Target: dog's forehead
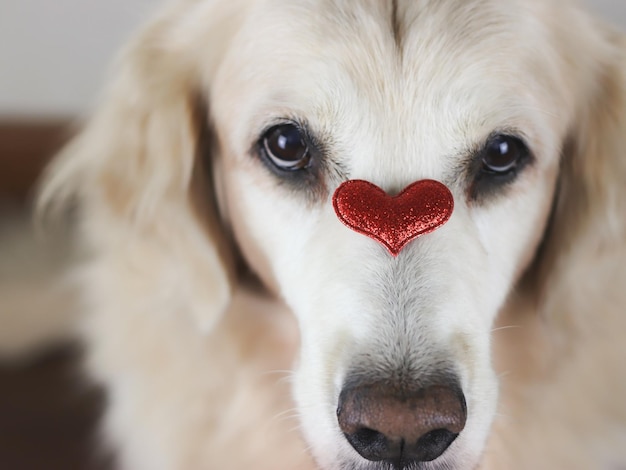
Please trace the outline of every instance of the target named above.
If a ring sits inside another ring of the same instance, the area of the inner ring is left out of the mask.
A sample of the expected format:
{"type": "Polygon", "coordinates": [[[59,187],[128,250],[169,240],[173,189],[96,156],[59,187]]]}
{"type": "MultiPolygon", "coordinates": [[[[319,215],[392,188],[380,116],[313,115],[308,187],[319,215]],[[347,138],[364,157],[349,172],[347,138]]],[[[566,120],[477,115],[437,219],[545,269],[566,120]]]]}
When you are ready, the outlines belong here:
{"type": "MultiPolygon", "coordinates": [[[[266,125],[268,117],[293,117],[306,121],[316,133],[329,135],[336,145],[354,155],[392,153],[399,168],[408,168],[416,161],[415,152],[425,155],[448,155],[476,145],[496,128],[517,127],[528,111],[545,105],[545,97],[529,93],[534,79],[531,68],[537,52],[527,45],[533,26],[520,13],[521,3],[516,0],[477,0],[397,1],[365,0],[346,2],[331,0],[296,0],[288,3],[275,0],[264,0],[251,13],[252,22],[243,29],[235,44],[224,83],[236,92],[237,107],[231,116],[248,135],[236,140],[249,141],[266,125]]],[[[421,177],[436,177],[441,170],[439,162],[421,158],[421,177]]]]}

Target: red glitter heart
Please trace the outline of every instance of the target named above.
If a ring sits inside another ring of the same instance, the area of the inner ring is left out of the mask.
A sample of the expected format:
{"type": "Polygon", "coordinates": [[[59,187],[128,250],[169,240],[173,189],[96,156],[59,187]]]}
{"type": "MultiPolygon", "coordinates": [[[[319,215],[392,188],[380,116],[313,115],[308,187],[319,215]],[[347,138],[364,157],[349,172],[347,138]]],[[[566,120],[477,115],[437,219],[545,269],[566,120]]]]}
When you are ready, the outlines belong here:
{"type": "Polygon", "coordinates": [[[333,196],[333,205],[338,218],[347,226],[353,230],[376,240],[385,246],[393,256],[397,256],[404,247],[411,241],[422,235],[432,232],[447,222],[452,215],[454,203],[453,196],[448,188],[441,183],[433,180],[422,180],[411,184],[394,197],[390,196],[377,186],[365,180],[349,180],[339,186],[333,196]]]}

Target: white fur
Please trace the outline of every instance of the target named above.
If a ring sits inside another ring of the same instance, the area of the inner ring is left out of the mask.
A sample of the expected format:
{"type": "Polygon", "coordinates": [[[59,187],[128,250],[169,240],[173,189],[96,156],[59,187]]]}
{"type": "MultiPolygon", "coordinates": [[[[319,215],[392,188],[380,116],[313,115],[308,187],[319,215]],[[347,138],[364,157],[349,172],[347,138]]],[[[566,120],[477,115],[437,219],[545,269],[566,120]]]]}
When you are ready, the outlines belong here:
{"type": "Polygon", "coordinates": [[[124,469],[305,469],[316,463],[323,469],[382,468],[361,458],[341,435],[336,418],[337,399],[348,370],[360,364],[384,373],[405,359],[413,370],[429,372],[442,360],[455,366],[469,407],[466,429],[441,458],[422,468],[487,469],[620,468],[626,464],[626,378],[620,334],[626,324],[625,270],[626,86],[623,40],[566,0],[451,0],[397,3],[398,40],[393,40],[392,1],[178,0],[142,32],[124,54],[112,85],[91,122],[51,169],[44,200],[76,196],[81,204],[81,236],[90,255],[80,275],[85,305],[84,338],[89,348],[88,371],[109,393],[104,433],[124,469]],[[345,228],[335,216],[329,199],[344,177],[369,180],[392,192],[429,177],[447,183],[455,197],[455,212],[446,226],[410,244],[396,260],[374,241],[345,228]],[[305,119],[314,133],[326,139],[331,159],[344,174],[327,174],[317,196],[282,184],[250,150],[264,128],[281,118],[305,119]],[[457,173],[465,154],[497,130],[515,130],[527,140],[536,158],[514,183],[478,203],[468,196],[468,182],[457,173]],[[254,292],[234,267],[239,254],[269,292],[254,292]],[[206,122],[212,126],[211,145],[199,145],[206,122]],[[285,376],[292,378],[295,406],[287,397],[285,376]],[[497,321],[518,327],[493,332],[497,321]],[[507,372],[498,394],[498,373],[507,372]],[[300,434],[290,420],[298,414],[300,434]]]}

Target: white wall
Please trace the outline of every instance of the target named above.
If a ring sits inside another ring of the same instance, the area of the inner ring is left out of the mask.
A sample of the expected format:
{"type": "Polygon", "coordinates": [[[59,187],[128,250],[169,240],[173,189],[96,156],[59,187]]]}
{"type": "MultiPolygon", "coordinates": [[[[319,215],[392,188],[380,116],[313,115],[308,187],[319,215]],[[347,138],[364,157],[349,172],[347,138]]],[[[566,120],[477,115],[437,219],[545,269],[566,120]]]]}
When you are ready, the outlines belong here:
{"type": "MultiPolygon", "coordinates": [[[[140,22],[151,11],[156,9],[161,0],[0,0],[0,115],[16,114],[25,115],[73,115],[87,111],[95,101],[98,91],[104,82],[111,58],[140,22]]],[[[591,6],[626,29],[626,0],[586,0],[591,6]]]]}
{"type": "Polygon", "coordinates": [[[0,114],[72,115],[84,111],[95,102],[95,98],[104,81],[111,58],[145,16],[159,4],[160,0],[0,0],[0,114]]]}
{"type": "Polygon", "coordinates": [[[596,10],[610,20],[624,29],[626,29],[626,0],[586,0],[586,2],[591,8],[596,10]]]}

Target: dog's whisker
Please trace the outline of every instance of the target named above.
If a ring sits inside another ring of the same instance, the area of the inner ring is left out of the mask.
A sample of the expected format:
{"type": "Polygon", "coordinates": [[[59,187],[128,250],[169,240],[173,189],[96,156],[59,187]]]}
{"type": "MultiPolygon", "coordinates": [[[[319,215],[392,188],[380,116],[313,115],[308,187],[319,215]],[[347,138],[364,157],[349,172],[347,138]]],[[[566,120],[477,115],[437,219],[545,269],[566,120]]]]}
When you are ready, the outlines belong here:
{"type": "Polygon", "coordinates": [[[513,371],[507,370],[502,372],[501,372],[497,375],[497,379],[500,380],[504,379],[513,374],[513,371]]]}
{"type": "Polygon", "coordinates": [[[492,333],[498,332],[501,331],[515,329],[519,329],[524,328],[520,325],[504,325],[506,326],[497,327],[492,329],[491,332],[492,333]]]}
{"type": "Polygon", "coordinates": [[[276,414],[268,421],[266,423],[265,427],[266,431],[273,426],[279,425],[285,422],[299,419],[299,411],[295,408],[291,408],[286,410],[285,410],[276,414]]]}
{"type": "Polygon", "coordinates": [[[296,407],[292,407],[292,408],[287,409],[275,414],[272,419],[272,420],[283,419],[286,415],[288,418],[297,417],[299,414],[298,410],[296,407]]]}
{"type": "Polygon", "coordinates": [[[305,454],[310,455],[313,453],[314,449],[312,444],[305,444],[302,449],[302,451],[301,451],[303,455],[305,454]]]}
{"type": "Polygon", "coordinates": [[[276,369],[278,370],[268,370],[260,372],[258,375],[262,377],[264,376],[281,375],[292,375],[294,371],[286,369],[284,370],[276,369]]]}
{"type": "Polygon", "coordinates": [[[301,432],[303,428],[301,424],[296,424],[287,430],[287,432],[291,434],[296,432],[301,433],[301,432]]]}
{"type": "Polygon", "coordinates": [[[295,378],[293,374],[286,376],[284,376],[278,379],[277,384],[277,385],[281,385],[286,384],[291,385],[294,381],[295,378]]]}
{"type": "Polygon", "coordinates": [[[270,370],[268,371],[263,371],[256,374],[256,377],[261,380],[275,378],[273,385],[274,386],[279,388],[284,386],[285,384],[290,385],[294,382],[294,375],[293,371],[289,370],[270,370]]]}

